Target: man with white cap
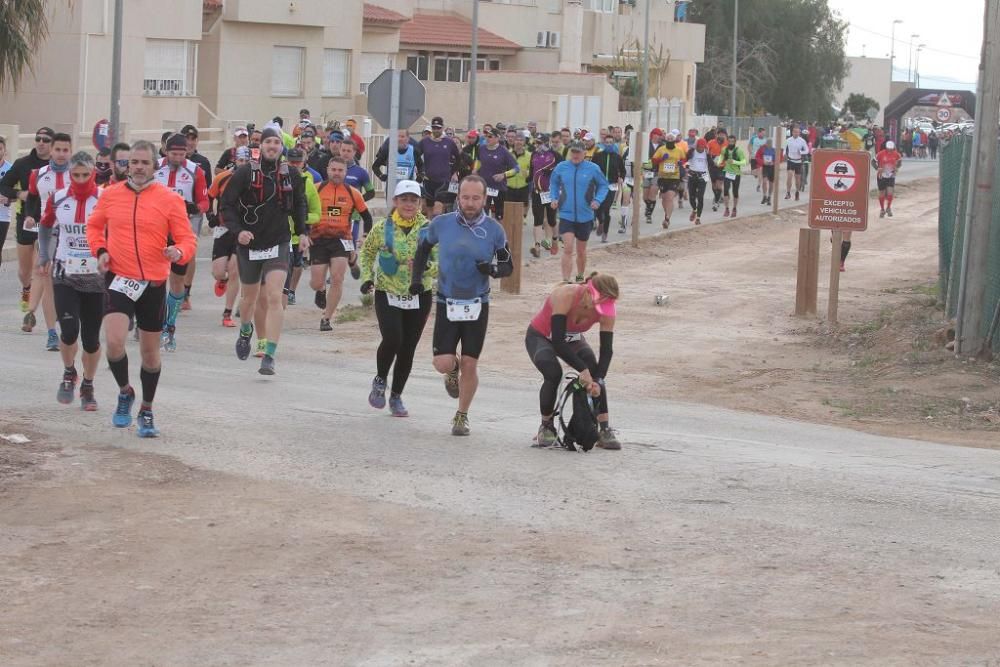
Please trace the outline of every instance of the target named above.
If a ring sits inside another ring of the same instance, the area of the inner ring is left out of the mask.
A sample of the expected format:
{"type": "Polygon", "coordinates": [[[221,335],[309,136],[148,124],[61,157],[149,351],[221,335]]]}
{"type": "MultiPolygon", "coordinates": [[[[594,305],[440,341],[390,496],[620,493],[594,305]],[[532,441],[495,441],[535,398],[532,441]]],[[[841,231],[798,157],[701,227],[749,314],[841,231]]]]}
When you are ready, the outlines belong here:
{"type": "Polygon", "coordinates": [[[222,153],[216,165],[216,171],[227,170],[231,170],[235,168],[237,159],[236,156],[237,149],[244,146],[248,146],[249,142],[249,134],[248,129],[244,126],[240,126],[234,129],[233,136],[233,146],[222,153]]]}

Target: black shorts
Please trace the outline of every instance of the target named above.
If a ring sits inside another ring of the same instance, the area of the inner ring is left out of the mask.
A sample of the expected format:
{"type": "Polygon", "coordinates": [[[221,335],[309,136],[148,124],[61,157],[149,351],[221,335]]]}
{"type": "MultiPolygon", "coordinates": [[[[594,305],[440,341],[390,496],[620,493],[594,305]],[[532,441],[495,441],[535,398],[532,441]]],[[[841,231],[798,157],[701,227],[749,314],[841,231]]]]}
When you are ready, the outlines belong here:
{"type": "Polygon", "coordinates": [[[751,158],[750,161],[750,165],[751,171],[755,171],[758,167],[759,166],[757,162],[756,158],[751,158]]]}
{"type": "Polygon", "coordinates": [[[578,241],[587,242],[594,228],[594,221],[576,222],[560,219],[559,223],[558,232],[559,236],[570,233],[572,233],[578,241]]]}
{"type": "Polygon", "coordinates": [[[877,178],[877,187],[879,191],[883,191],[890,187],[895,187],[895,177],[881,178],[877,178]]]}
{"type": "Polygon", "coordinates": [[[238,270],[241,283],[249,285],[261,283],[268,273],[275,271],[281,271],[287,273],[289,269],[290,255],[289,242],[285,241],[277,244],[278,252],[276,257],[260,260],[250,260],[249,256],[250,250],[247,246],[237,246],[237,252],[238,270]]]}
{"type": "Polygon", "coordinates": [[[428,206],[432,206],[437,199],[438,194],[442,189],[447,190],[447,185],[439,182],[426,179],[421,183],[422,192],[422,196],[425,202],[428,206]]]}
{"type": "Polygon", "coordinates": [[[526,186],[522,188],[516,188],[508,187],[506,201],[517,202],[528,204],[529,202],[529,188],[526,186]]]}
{"type": "Polygon", "coordinates": [[[474,321],[452,322],[447,317],[447,310],[444,303],[438,302],[436,308],[435,324],[432,339],[433,355],[452,355],[457,353],[459,344],[461,344],[461,356],[479,359],[483,348],[487,330],[489,315],[489,303],[483,303],[479,319],[474,321]]]}
{"type": "Polygon", "coordinates": [[[788,171],[792,173],[798,174],[802,174],[802,162],[788,162],[788,171]]]}
{"type": "MultiPolygon", "coordinates": [[[[117,291],[106,289],[104,314],[119,313],[135,319],[136,324],[140,330],[150,332],[162,332],[166,311],[166,296],[167,290],[166,281],[156,283],[151,282],[136,301],[117,291]]],[[[110,285],[116,276],[109,270],[105,276],[106,287],[110,285]]]]}
{"type": "Polygon", "coordinates": [[[764,165],[762,168],[763,177],[769,181],[773,181],[775,176],[775,170],[774,165],[764,165]]]}
{"type": "Polygon", "coordinates": [[[712,182],[721,181],[724,177],[724,171],[716,165],[710,161],[709,168],[709,177],[712,182]]]}
{"type": "Polygon", "coordinates": [[[24,222],[22,216],[18,216],[16,222],[15,233],[16,243],[19,245],[29,246],[34,244],[38,240],[38,235],[37,231],[24,230],[24,222]]]}
{"type": "Polygon", "coordinates": [[[232,232],[228,232],[222,236],[213,240],[212,255],[212,260],[231,257],[236,251],[237,242],[236,237],[232,232]]]}
{"type": "Polygon", "coordinates": [[[665,194],[669,192],[674,192],[679,194],[682,190],[682,183],[680,179],[668,179],[660,178],[657,182],[660,194],[665,194]]]}
{"type": "Polygon", "coordinates": [[[352,252],[345,249],[342,240],[338,238],[319,238],[314,240],[309,250],[310,254],[310,265],[328,265],[332,259],[343,257],[349,261],[352,252]]]}

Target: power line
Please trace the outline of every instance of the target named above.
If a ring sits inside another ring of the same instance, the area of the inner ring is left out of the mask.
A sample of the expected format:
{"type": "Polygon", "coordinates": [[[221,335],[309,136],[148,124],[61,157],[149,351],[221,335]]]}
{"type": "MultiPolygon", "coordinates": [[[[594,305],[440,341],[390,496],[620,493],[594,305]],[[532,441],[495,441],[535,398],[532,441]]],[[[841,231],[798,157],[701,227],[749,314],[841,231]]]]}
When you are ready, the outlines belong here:
{"type": "MultiPolygon", "coordinates": [[[[981,60],[979,56],[972,56],[935,48],[925,45],[924,50],[946,55],[977,61],[981,60]]],[[[868,29],[852,22],[848,21],[848,25],[853,29],[859,30],[863,32],[891,40],[893,36],[868,29]]],[[[904,38],[900,38],[899,42],[905,42],[904,38]]]]}

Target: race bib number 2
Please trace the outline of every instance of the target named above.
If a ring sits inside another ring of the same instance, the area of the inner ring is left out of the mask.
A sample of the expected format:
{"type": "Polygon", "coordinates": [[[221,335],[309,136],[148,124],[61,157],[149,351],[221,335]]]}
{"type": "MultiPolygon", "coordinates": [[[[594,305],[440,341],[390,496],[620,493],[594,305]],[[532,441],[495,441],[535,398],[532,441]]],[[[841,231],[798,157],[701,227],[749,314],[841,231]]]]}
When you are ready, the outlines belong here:
{"type": "Polygon", "coordinates": [[[109,285],[109,289],[123,294],[133,301],[137,301],[148,286],[149,280],[137,280],[120,276],[116,276],[109,285]]]}
{"type": "Polygon", "coordinates": [[[90,256],[80,256],[78,257],[69,257],[64,260],[62,264],[65,275],[78,275],[95,274],[98,272],[96,259],[90,256]]]}

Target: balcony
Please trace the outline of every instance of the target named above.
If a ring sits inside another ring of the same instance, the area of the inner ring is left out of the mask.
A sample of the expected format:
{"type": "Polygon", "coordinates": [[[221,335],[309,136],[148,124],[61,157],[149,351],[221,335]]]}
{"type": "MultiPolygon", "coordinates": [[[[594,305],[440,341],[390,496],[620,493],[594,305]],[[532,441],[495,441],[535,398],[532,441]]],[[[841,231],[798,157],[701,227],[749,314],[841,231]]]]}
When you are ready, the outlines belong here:
{"type": "MultiPolygon", "coordinates": [[[[310,27],[325,27],[330,21],[330,3],[324,0],[225,0],[223,7],[223,18],[227,21],[310,27]]],[[[352,14],[361,12],[361,3],[357,3],[356,11],[348,6],[354,3],[344,3],[348,7],[338,8],[339,20],[345,20],[343,13],[352,14]]],[[[354,25],[348,21],[347,25],[354,25]]]]}

